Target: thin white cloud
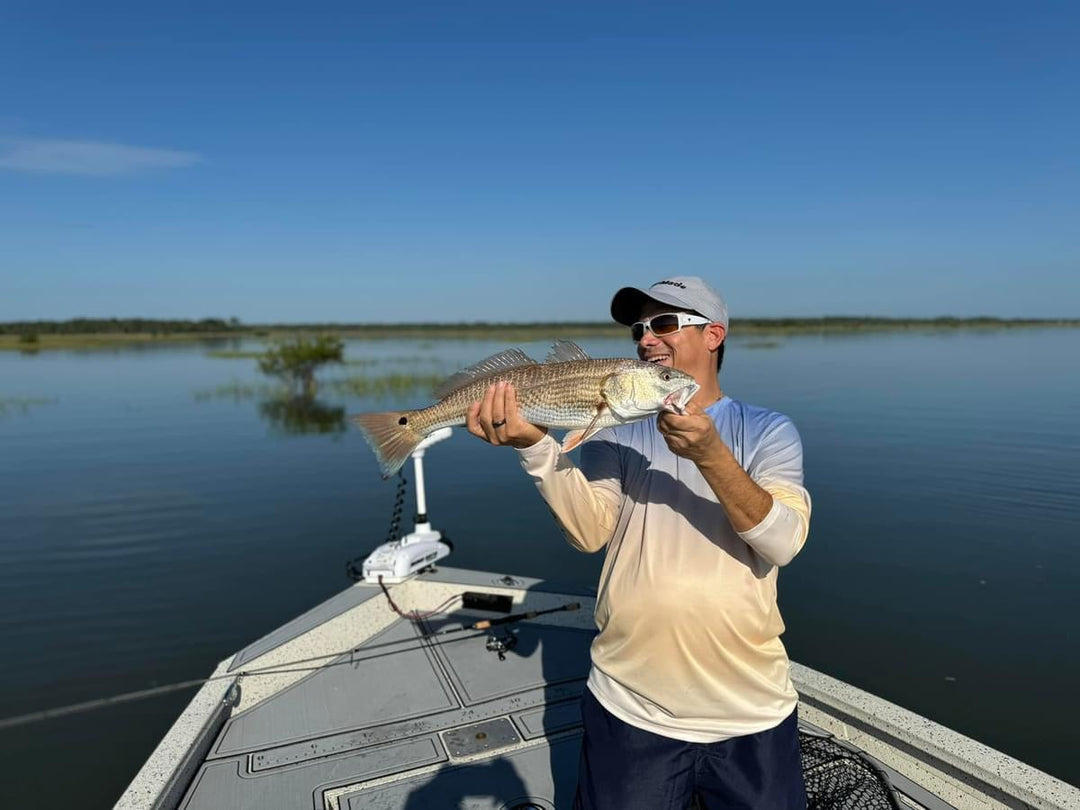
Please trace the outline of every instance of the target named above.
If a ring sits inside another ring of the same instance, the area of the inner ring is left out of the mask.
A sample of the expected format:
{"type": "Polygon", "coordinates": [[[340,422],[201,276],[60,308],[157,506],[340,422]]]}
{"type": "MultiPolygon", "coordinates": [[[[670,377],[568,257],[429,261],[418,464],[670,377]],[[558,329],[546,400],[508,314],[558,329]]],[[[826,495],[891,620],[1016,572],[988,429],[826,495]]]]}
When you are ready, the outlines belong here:
{"type": "Polygon", "coordinates": [[[8,140],[0,140],[0,169],[29,172],[101,176],[124,175],[146,170],[179,168],[201,163],[201,156],[191,152],[130,146],[121,144],[52,139],[28,139],[8,140]]]}

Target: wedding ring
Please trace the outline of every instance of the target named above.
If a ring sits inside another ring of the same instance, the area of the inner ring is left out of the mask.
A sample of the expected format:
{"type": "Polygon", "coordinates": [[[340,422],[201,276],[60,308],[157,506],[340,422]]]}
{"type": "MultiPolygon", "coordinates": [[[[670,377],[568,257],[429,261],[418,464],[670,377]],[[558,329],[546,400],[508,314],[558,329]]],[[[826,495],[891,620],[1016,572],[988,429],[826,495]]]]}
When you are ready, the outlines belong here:
{"type": "Polygon", "coordinates": [[[498,428],[503,426],[507,423],[505,419],[501,420],[492,422],[492,425],[494,428],[498,428]]]}

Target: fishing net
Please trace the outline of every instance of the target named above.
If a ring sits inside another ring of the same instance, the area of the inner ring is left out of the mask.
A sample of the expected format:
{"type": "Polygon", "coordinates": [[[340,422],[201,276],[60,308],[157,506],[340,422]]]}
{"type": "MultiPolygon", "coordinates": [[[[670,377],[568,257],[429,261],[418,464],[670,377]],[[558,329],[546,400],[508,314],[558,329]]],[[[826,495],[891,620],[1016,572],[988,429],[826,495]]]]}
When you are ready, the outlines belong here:
{"type": "Polygon", "coordinates": [[[803,772],[809,810],[902,810],[887,776],[871,762],[858,753],[829,736],[820,736],[800,731],[799,736],[803,772]]]}

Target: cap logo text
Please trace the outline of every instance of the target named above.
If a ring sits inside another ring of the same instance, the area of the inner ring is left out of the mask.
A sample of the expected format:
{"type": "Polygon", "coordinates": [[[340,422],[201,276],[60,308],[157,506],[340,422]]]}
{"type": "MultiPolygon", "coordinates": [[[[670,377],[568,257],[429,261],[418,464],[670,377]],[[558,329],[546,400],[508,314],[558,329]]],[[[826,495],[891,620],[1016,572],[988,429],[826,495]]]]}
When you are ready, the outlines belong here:
{"type": "Polygon", "coordinates": [[[681,289],[686,289],[686,285],[682,283],[670,280],[661,280],[652,286],[668,285],[677,287],[681,289]]]}

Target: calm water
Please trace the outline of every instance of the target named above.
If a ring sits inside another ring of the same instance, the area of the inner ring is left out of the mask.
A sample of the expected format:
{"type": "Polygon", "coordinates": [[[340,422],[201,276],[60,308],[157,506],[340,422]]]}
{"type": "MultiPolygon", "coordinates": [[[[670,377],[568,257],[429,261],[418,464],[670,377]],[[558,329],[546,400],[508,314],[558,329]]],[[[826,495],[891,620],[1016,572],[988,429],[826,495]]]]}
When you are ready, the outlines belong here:
{"type": "MultiPolygon", "coordinates": [[[[1080,734],[1073,702],[1080,666],[1072,625],[1080,607],[1080,424],[1080,329],[752,339],[732,339],[721,380],[727,394],[789,413],[801,430],[814,509],[809,545],[779,579],[791,657],[884,697],[1075,783],[1080,782],[1080,734]]],[[[260,412],[259,399],[195,395],[229,382],[262,383],[252,360],[209,358],[205,346],[106,353],[0,354],[0,400],[37,397],[48,402],[0,412],[0,717],[209,674],[218,660],[348,585],[342,563],[382,542],[395,488],[378,477],[373,456],[357,432],[295,436],[260,412]]],[[[531,575],[577,585],[594,585],[601,560],[568,549],[510,451],[489,448],[460,431],[428,456],[429,512],[458,548],[449,564],[531,575]]],[[[0,807],[22,806],[54,792],[58,773],[93,807],[111,806],[185,704],[190,692],[0,733],[0,807]]],[[[350,342],[346,355],[374,363],[327,373],[449,372],[505,346],[476,342],[350,342]]],[[[375,399],[340,395],[324,390],[325,405],[355,411],[424,404],[424,392],[375,399]]],[[[628,355],[629,341],[582,341],[596,356],[628,355]]],[[[542,359],[546,346],[522,345],[542,359]]]]}

